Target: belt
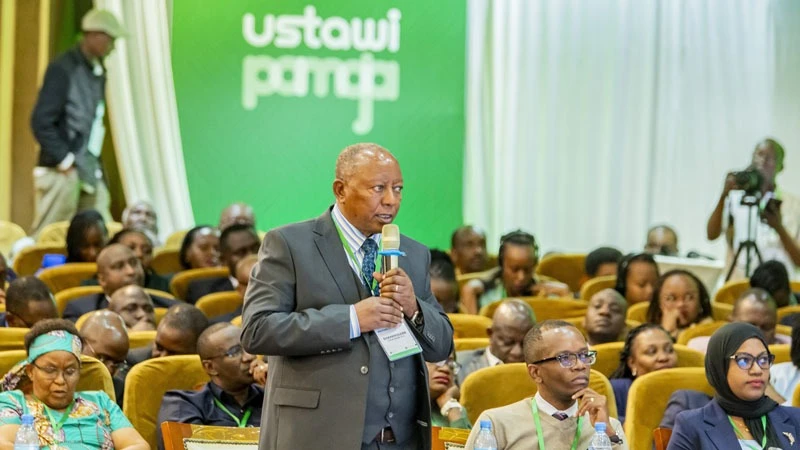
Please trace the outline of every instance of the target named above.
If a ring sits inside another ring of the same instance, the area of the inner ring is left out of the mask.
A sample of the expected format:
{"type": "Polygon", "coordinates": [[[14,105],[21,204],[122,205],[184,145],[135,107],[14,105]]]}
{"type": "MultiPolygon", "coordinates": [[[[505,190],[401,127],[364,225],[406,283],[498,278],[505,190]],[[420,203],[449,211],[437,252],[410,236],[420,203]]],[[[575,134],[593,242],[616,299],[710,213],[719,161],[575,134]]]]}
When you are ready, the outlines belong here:
{"type": "Polygon", "coordinates": [[[376,436],[374,441],[378,443],[395,443],[396,441],[395,436],[391,427],[384,427],[376,436]]]}

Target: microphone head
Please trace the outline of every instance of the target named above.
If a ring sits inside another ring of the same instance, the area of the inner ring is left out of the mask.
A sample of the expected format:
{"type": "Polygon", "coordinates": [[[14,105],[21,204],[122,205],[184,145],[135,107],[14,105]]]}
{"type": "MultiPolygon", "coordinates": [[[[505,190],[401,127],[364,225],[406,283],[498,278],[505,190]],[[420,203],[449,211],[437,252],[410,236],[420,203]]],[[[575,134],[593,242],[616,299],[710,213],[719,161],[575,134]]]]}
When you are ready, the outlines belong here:
{"type": "Polygon", "coordinates": [[[381,237],[383,248],[386,250],[399,250],[400,242],[400,238],[399,227],[394,224],[388,224],[383,226],[382,231],[382,239],[381,237]]]}

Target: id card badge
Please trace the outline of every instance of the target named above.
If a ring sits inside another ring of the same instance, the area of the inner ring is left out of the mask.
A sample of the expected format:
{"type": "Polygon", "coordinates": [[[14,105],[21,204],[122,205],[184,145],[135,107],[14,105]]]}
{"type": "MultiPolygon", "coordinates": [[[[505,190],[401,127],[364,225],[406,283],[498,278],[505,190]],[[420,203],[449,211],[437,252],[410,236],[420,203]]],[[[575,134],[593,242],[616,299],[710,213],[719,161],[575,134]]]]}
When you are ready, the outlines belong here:
{"type": "Polygon", "coordinates": [[[422,349],[405,321],[402,321],[398,326],[391,328],[386,328],[375,330],[375,333],[382,348],[390,361],[396,361],[405,357],[421,353],[422,349]]]}
{"type": "Polygon", "coordinates": [[[103,100],[97,105],[96,114],[89,137],[87,147],[88,151],[94,156],[99,158],[102,150],[102,147],[106,130],[103,121],[105,110],[105,104],[103,100]]]}

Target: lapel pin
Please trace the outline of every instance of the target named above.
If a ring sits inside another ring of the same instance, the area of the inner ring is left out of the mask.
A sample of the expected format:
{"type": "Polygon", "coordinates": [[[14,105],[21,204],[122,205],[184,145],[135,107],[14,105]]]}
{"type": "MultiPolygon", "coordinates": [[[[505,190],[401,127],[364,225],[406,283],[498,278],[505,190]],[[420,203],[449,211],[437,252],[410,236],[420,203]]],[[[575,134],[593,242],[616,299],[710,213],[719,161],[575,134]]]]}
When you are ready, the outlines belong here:
{"type": "Polygon", "coordinates": [[[788,439],[791,446],[794,444],[795,440],[791,432],[783,432],[783,433],[787,438],[788,439]]]}

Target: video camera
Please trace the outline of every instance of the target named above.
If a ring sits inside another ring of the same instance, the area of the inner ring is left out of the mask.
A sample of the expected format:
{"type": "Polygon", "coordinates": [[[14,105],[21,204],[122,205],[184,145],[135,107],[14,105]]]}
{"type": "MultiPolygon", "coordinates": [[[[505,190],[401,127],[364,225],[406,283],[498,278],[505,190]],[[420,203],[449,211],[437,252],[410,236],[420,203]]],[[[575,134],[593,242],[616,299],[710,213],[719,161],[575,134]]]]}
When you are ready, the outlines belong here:
{"type": "Polygon", "coordinates": [[[746,195],[754,195],[759,192],[764,181],[764,177],[760,171],[752,167],[748,167],[747,169],[732,173],[736,184],[737,189],[745,190],[746,195]]]}

